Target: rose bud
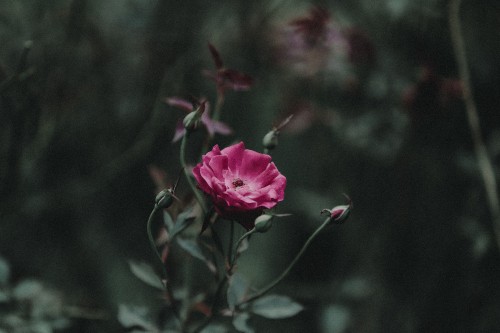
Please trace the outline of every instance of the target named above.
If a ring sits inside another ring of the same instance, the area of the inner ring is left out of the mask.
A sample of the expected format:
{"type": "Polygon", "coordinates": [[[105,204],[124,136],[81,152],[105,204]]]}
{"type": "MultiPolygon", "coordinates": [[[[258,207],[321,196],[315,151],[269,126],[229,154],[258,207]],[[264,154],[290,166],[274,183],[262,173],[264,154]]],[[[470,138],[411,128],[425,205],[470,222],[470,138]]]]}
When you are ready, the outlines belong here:
{"type": "Polygon", "coordinates": [[[159,208],[163,208],[164,209],[168,208],[172,205],[174,197],[173,191],[169,188],[170,189],[165,189],[159,192],[155,199],[155,203],[159,208]]]}
{"type": "Polygon", "coordinates": [[[328,213],[330,216],[330,221],[335,223],[336,224],[342,224],[348,217],[353,206],[352,207],[352,202],[348,197],[348,204],[346,205],[340,205],[335,207],[331,209],[323,209],[320,214],[328,213]]]}
{"type": "Polygon", "coordinates": [[[274,129],[270,131],[263,137],[262,143],[265,149],[271,150],[275,148],[278,144],[278,140],[279,132],[276,130],[274,129]]]}
{"type": "Polygon", "coordinates": [[[256,232],[263,233],[267,232],[272,226],[273,215],[266,214],[262,214],[264,215],[261,215],[255,219],[255,227],[254,227],[256,232]]]}
{"type": "Polygon", "coordinates": [[[188,132],[196,129],[201,118],[205,110],[205,107],[206,101],[203,101],[195,110],[191,112],[187,115],[185,117],[183,120],[183,124],[185,128],[188,132]]]}

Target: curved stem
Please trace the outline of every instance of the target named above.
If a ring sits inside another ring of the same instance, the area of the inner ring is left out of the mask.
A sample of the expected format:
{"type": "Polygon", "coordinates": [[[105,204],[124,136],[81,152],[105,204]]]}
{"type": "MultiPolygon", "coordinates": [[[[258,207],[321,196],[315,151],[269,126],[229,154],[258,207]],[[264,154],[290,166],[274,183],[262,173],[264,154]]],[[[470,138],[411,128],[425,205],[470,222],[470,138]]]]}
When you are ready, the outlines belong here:
{"type": "Polygon", "coordinates": [[[208,213],[207,212],[207,208],[206,208],[204,200],[199,191],[196,187],[189,173],[187,166],[185,155],[187,140],[188,133],[186,133],[183,137],[182,139],[180,151],[180,158],[181,166],[182,166],[188,183],[195,196],[196,199],[200,205],[201,208],[204,214],[208,213]]]}
{"type": "Polygon", "coordinates": [[[229,266],[227,271],[230,276],[232,274],[232,270],[237,259],[239,255],[238,250],[239,247],[244,240],[254,233],[255,233],[255,228],[251,230],[242,235],[236,243],[235,248],[235,253],[232,257],[229,263],[229,266]]]}
{"type": "Polygon", "coordinates": [[[467,61],[465,45],[460,20],[460,10],[461,0],[452,0],[449,9],[449,19],[450,31],[460,78],[463,86],[463,93],[468,122],[472,137],[475,152],[479,168],[483,181],[494,230],[496,243],[500,251],[500,202],[497,187],[497,182],[493,166],[488,154],[486,146],[483,140],[478,112],[472,91],[470,76],[467,61]]]}
{"type": "Polygon", "coordinates": [[[237,308],[244,304],[251,302],[259,298],[268,292],[273,288],[286,277],[293,267],[301,257],[304,253],[311,243],[316,237],[330,222],[331,217],[328,217],[314,232],[307,240],[299,252],[286,269],[282,272],[283,273],[279,276],[267,286],[259,291],[253,295],[245,299],[237,304],[236,307],[237,308]]]}
{"type": "Polygon", "coordinates": [[[163,275],[166,276],[166,269],[164,265],[163,261],[161,258],[161,256],[156,247],[156,245],[152,232],[151,227],[153,219],[156,214],[160,209],[159,206],[155,205],[148,219],[147,224],[147,233],[148,237],[151,247],[157,258],[160,263],[162,270],[163,275]]]}
{"type": "Polygon", "coordinates": [[[161,256],[156,247],[156,244],[152,232],[151,227],[153,219],[156,214],[161,208],[157,205],[155,205],[148,219],[147,224],[147,232],[149,241],[152,249],[159,261],[162,269],[163,276],[165,280],[165,289],[170,302],[171,307],[176,318],[180,320],[179,310],[177,308],[170,283],[165,265],[165,264],[161,258],[161,256]]]}

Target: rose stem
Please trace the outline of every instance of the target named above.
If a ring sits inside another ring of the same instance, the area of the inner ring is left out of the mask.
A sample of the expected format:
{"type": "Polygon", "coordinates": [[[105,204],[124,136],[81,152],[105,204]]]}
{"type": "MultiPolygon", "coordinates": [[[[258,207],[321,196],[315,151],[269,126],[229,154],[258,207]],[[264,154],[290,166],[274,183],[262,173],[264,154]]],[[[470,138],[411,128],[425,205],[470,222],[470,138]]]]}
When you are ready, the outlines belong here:
{"type": "Polygon", "coordinates": [[[161,258],[161,256],[156,247],[153,235],[152,236],[151,226],[153,219],[156,214],[161,208],[157,205],[155,205],[148,219],[147,224],[147,232],[150,244],[154,253],[155,253],[161,265],[162,270],[165,281],[165,289],[168,297],[170,301],[170,304],[176,318],[180,321],[180,316],[175,301],[166,269],[165,264],[161,258]]]}
{"type": "Polygon", "coordinates": [[[248,303],[255,300],[259,298],[268,292],[274,287],[282,280],[286,277],[293,267],[304,253],[314,239],[330,222],[331,217],[328,217],[314,232],[307,240],[299,252],[293,260],[289,265],[282,273],[282,274],[267,286],[248,298],[247,298],[236,305],[236,309],[237,308],[244,304],[248,303]]]}
{"type": "Polygon", "coordinates": [[[217,93],[217,98],[215,107],[212,119],[215,121],[219,121],[222,108],[222,107],[224,103],[224,93],[219,91],[217,93]]]}
{"type": "Polygon", "coordinates": [[[193,182],[188,170],[185,157],[185,153],[188,133],[186,133],[183,137],[182,139],[180,151],[180,162],[189,185],[194,194],[196,199],[200,205],[201,208],[204,214],[206,214],[207,210],[203,199],[200,193],[193,182]]]}
{"type": "Polygon", "coordinates": [[[230,264],[232,261],[233,244],[234,238],[234,226],[235,222],[233,221],[232,220],[230,226],[229,241],[228,245],[227,262],[227,270],[229,274],[229,270],[230,264]]]}
{"type": "MultiPolygon", "coordinates": [[[[217,98],[215,107],[214,111],[212,115],[212,120],[215,121],[219,121],[222,108],[222,107],[224,103],[224,96],[223,92],[218,91],[217,94],[217,98]]],[[[209,143],[210,145],[211,137],[209,136],[208,135],[204,141],[204,143],[202,149],[202,153],[204,153],[208,151],[209,143]]]]}
{"type": "Polygon", "coordinates": [[[459,74],[462,83],[465,106],[468,122],[473,142],[478,165],[483,181],[494,231],[496,244],[500,251],[500,201],[497,189],[497,182],[494,167],[488,154],[487,148],[484,142],[477,108],[472,91],[469,69],[467,62],[466,49],[459,17],[461,0],[454,0],[450,2],[449,13],[449,23],[452,43],[454,48],[455,56],[459,74]]]}
{"type": "Polygon", "coordinates": [[[228,270],[228,275],[230,275],[232,274],[232,270],[237,259],[239,255],[238,254],[238,249],[243,240],[247,238],[251,235],[256,232],[255,228],[251,230],[250,230],[240,237],[236,244],[235,249],[235,253],[230,262],[228,270]]]}

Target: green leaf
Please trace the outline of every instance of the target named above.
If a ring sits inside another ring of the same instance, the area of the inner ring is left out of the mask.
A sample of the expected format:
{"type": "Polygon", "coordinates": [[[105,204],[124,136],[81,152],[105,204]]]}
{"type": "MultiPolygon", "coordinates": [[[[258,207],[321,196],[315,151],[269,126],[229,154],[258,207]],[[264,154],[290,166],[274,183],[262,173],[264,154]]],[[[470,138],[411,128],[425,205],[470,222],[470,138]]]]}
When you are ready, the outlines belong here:
{"type": "Polygon", "coordinates": [[[273,295],[269,295],[261,298],[257,300],[252,303],[251,311],[254,313],[269,319],[274,319],[287,318],[295,315],[303,310],[303,306],[286,296],[273,295]]]}
{"type": "Polygon", "coordinates": [[[151,332],[157,332],[159,331],[151,321],[148,311],[146,307],[132,306],[124,304],[120,304],[118,312],[118,320],[122,326],[126,328],[133,327],[139,327],[144,329],[140,331],[151,332]]]}
{"type": "Polygon", "coordinates": [[[235,272],[229,279],[229,285],[227,291],[227,301],[230,309],[233,310],[235,309],[235,305],[242,300],[245,296],[249,288],[248,282],[243,278],[241,274],[235,272]]]}
{"type": "Polygon", "coordinates": [[[242,312],[244,313],[239,313],[235,316],[234,317],[232,322],[234,327],[240,332],[249,333],[254,333],[254,329],[249,326],[248,321],[250,318],[250,314],[246,312],[242,312]]]}
{"type": "Polygon", "coordinates": [[[129,262],[130,268],[133,274],[142,281],[150,286],[154,287],[163,291],[165,288],[160,277],[156,274],[153,268],[149,265],[143,262],[138,262],[131,260],[129,262]]]}
{"type": "Polygon", "coordinates": [[[180,214],[179,215],[173,227],[170,231],[170,236],[172,240],[177,234],[178,234],[184,230],[195,221],[195,217],[192,213],[192,209],[189,210],[184,212],[180,214]]]}
{"type": "Polygon", "coordinates": [[[199,259],[205,262],[207,260],[196,240],[192,239],[178,238],[177,243],[186,251],[194,257],[199,259]]]}
{"type": "Polygon", "coordinates": [[[229,331],[228,327],[222,324],[215,324],[213,323],[204,328],[201,332],[202,333],[228,333],[229,331]]]}

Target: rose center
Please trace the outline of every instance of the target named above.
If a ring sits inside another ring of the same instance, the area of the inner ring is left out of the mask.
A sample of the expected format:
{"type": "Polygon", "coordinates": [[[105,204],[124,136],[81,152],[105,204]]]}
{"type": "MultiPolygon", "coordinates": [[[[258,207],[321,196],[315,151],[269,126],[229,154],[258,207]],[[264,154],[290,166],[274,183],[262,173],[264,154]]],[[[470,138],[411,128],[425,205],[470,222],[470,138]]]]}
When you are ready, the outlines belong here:
{"type": "Polygon", "coordinates": [[[244,180],[239,179],[241,178],[237,178],[232,181],[232,184],[235,188],[240,187],[244,185],[245,185],[243,181],[244,180]]]}

